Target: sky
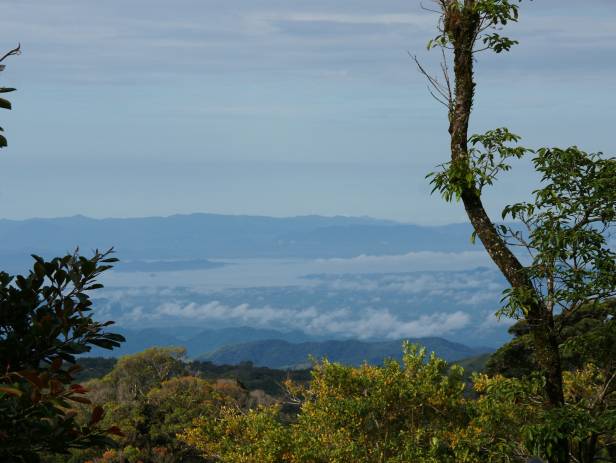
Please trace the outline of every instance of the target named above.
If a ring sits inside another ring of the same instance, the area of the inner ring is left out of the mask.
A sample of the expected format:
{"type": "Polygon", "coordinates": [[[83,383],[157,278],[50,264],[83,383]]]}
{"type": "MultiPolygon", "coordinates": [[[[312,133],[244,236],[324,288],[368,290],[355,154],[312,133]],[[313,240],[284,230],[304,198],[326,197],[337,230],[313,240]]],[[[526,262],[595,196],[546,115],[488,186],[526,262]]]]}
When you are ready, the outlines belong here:
{"type": "MultiPolygon", "coordinates": [[[[0,84],[19,88],[9,96],[15,109],[0,116],[10,145],[0,153],[0,218],[54,217],[81,214],[93,217],[132,217],[199,212],[285,216],[309,214],[370,216],[423,224],[438,224],[464,221],[462,206],[444,204],[438,196],[432,196],[425,175],[447,159],[448,134],[445,109],[432,99],[408,54],[415,54],[430,68],[435,68],[437,55],[426,51],[426,41],[435,35],[436,16],[412,0],[21,0],[2,0],[0,47],[7,50],[21,41],[23,54],[7,61],[0,84]]],[[[577,145],[586,150],[616,153],[613,125],[616,118],[616,0],[539,0],[522,3],[521,20],[506,32],[521,43],[506,55],[480,55],[477,64],[478,91],[471,129],[476,132],[506,125],[521,136],[529,147],[577,145]]],[[[527,161],[522,161],[487,197],[488,208],[496,213],[504,204],[526,199],[536,182],[527,161]]]]}

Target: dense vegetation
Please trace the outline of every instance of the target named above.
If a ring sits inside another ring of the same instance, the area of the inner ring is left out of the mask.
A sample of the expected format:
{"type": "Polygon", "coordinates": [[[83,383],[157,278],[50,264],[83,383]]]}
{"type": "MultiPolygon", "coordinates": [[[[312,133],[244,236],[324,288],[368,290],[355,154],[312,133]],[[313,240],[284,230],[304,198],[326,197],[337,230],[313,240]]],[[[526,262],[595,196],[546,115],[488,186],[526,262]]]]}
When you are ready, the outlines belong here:
{"type": "Polygon", "coordinates": [[[114,426],[103,428],[99,427],[103,412],[102,407],[89,407],[82,420],[76,419],[75,404],[91,404],[86,389],[75,381],[73,376],[77,369],[76,356],[90,350],[94,346],[111,349],[119,345],[124,339],[121,335],[106,332],[106,328],[114,322],[102,323],[92,319],[92,302],[88,293],[102,286],[95,279],[116,260],[107,253],[96,252],[92,259],[74,254],[46,261],[36,255],[32,271],[28,275],[12,277],[4,272],[0,273],[0,461],[37,461],[43,452],[62,453],[70,449],[112,444],[109,435],[120,431],[114,426]]]}
{"type": "MultiPolygon", "coordinates": [[[[290,380],[301,384],[309,381],[311,377],[310,369],[290,370],[281,370],[255,366],[250,362],[244,362],[234,365],[220,365],[205,361],[189,361],[186,367],[191,374],[208,380],[229,379],[235,380],[246,389],[250,391],[261,390],[270,395],[278,397],[284,395],[284,382],[290,380]]],[[[102,378],[113,370],[117,363],[117,359],[96,357],[92,358],[85,357],[78,360],[81,370],[74,375],[78,381],[85,381],[102,378]]]]}
{"type": "MultiPolygon", "coordinates": [[[[402,363],[390,360],[381,365],[346,366],[326,361],[315,364],[309,381],[289,380],[273,395],[251,388],[234,379],[214,379],[218,374],[229,375],[234,370],[255,371],[249,364],[237,367],[202,365],[210,378],[205,379],[195,367],[201,364],[183,361],[184,350],[176,348],[155,348],[123,357],[102,377],[85,383],[90,401],[104,409],[103,426],[119,425],[123,435],[115,437],[115,445],[104,449],[73,450],[71,455],[50,461],[139,462],[213,461],[226,462],[492,462],[525,461],[533,455],[545,456],[556,440],[555,431],[567,423],[567,436],[572,453],[578,461],[612,461],[616,456],[616,394],[613,387],[604,388],[606,377],[616,375],[614,356],[607,355],[616,343],[615,321],[599,315],[592,318],[605,320],[588,337],[580,336],[567,350],[571,362],[565,374],[566,408],[555,413],[547,404],[541,375],[532,369],[534,358],[530,349],[519,355],[520,363],[526,363],[530,368],[521,373],[516,363],[508,369],[499,361],[504,351],[517,348],[519,336],[491,357],[488,363],[505,367],[497,374],[475,373],[469,378],[460,365],[451,365],[417,346],[405,344],[402,363]]],[[[79,408],[79,419],[87,420],[88,410],[79,408]]],[[[614,304],[599,309],[600,314],[613,310],[614,304]]],[[[268,374],[285,374],[269,370],[268,374]]]]}

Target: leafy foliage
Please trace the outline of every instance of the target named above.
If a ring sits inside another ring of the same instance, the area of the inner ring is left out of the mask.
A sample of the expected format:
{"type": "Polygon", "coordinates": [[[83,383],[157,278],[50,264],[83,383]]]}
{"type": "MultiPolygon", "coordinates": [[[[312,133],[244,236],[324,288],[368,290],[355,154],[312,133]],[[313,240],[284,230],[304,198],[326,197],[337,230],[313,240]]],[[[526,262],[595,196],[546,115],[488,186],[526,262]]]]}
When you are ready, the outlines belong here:
{"type": "Polygon", "coordinates": [[[223,407],[219,416],[203,416],[196,420],[193,426],[180,435],[181,439],[198,450],[208,460],[233,463],[274,463],[292,461],[291,445],[292,439],[289,429],[282,425],[278,419],[279,406],[275,406],[243,412],[234,407],[223,407]]]}
{"type": "Polygon", "coordinates": [[[255,463],[397,462],[439,463],[444,462],[470,463],[481,462],[527,462],[533,455],[549,461],[557,454],[562,431],[566,431],[572,453],[581,463],[612,458],[614,454],[614,403],[616,392],[603,371],[590,363],[565,374],[566,406],[555,409],[548,407],[542,376],[536,373],[520,378],[507,378],[501,375],[477,374],[473,376],[473,393],[466,388],[461,367],[451,367],[433,355],[427,358],[424,350],[406,345],[402,365],[392,361],[382,366],[349,367],[325,361],[315,366],[312,383],[306,388],[289,384],[289,400],[300,405],[298,416],[288,424],[281,420],[281,405],[243,411],[235,407],[224,407],[219,414],[202,416],[179,437],[213,461],[255,463]]]}
{"type": "Polygon", "coordinates": [[[110,448],[105,452],[75,452],[73,456],[75,461],[94,458],[104,462],[136,461],[169,462],[201,460],[193,449],[177,439],[176,435],[191,426],[193,420],[203,416],[215,418],[221,414],[223,408],[230,407],[245,410],[263,400],[268,401],[265,395],[251,394],[235,380],[223,380],[211,381],[192,375],[191,364],[184,362],[184,349],[171,347],[147,349],[143,352],[120,358],[112,370],[102,378],[87,383],[89,400],[105,409],[102,425],[116,424],[122,431],[122,435],[116,438],[117,449],[110,448]]]}
{"type": "Polygon", "coordinates": [[[492,186],[499,173],[511,170],[509,159],[513,158],[520,159],[531,150],[513,145],[521,139],[506,128],[498,128],[482,134],[474,135],[468,140],[471,146],[467,158],[462,162],[448,162],[439,166],[441,170],[427,175],[433,186],[432,192],[438,191],[448,203],[454,200],[459,201],[464,190],[471,189],[480,195],[485,186],[492,186]]]}
{"type": "MultiPolygon", "coordinates": [[[[616,371],[616,301],[610,300],[600,304],[585,304],[577,311],[569,316],[559,315],[555,317],[555,322],[559,328],[559,345],[561,346],[563,365],[566,370],[573,371],[583,369],[585,365],[590,363],[607,371],[616,371]]],[[[491,375],[503,375],[507,377],[519,377],[530,376],[540,368],[534,354],[534,349],[528,324],[525,320],[520,320],[510,328],[509,332],[515,337],[491,355],[486,365],[485,372],[491,375]]]]}
{"type": "MultiPolygon", "coordinates": [[[[19,44],[17,47],[11,50],[6,53],[0,58],[0,62],[5,61],[3,60],[10,56],[17,55],[21,53],[21,48],[19,44]]],[[[0,98],[0,108],[9,110],[12,109],[12,105],[10,101],[4,98],[0,98]]],[[[0,148],[5,148],[8,144],[6,137],[0,133],[0,148]]],[[[0,94],[8,93],[12,92],[16,90],[15,88],[7,87],[0,87],[0,94]]],[[[0,72],[4,70],[5,65],[0,65],[0,72]]],[[[0,127],[0,132],[4,132],[4,128],[0,127]]]]}
{"type": "Polygon", "coordinates": [[[255,366],[250,362],[242,362],[237,365],[218,365],[205,361],[194,361],[189,363],[189,369],[205,379],[215,380],[224,378],[237,380],[241,384],[250,391],[257,390],[263,390],[266,394],[277,397],[285,395],[285,391],[283,383],[287,380],[291,380],[296,383],[307,383],[311,377],[309,369],[288,370],[276,369],[255,366]]]}
{"type": "Polygon", "coordinates": [[[113,393],[116,398],[121,401],[136,400],[146,395],[151,389],[176,376],[186,374],[186,367],[183,361],[186,349],[178,347],[153,347],[140,353],[121,357],[111,372],[103,378],[104,382],[112,385],[113,393]]]}
{"type": "MultiPolygon", "coordinates": [[[[99,323],[92,318],[92,302],[88,292],[103,287],[95,279],[117,259],[110,257],[110,251],[105,253],[96,252],[91,259],[75,254],[47,261],[36,255],[33,268],[28,275],[12,277],[0,271],[0,455],[3,460],[37,461],[41,452],[61,453],[70,448],[79,448],[109,443],[108,434],[96,427],[102,416],[102,408],[94,407],[84,425],[75,419],[75,403],[90,404],[85,395],[86,389],[74,382],[76,355],[87,352],[94,346],[110,349],[118,346],[124,340],[122,336],[105,332],[105,328],[114,322],[99,323]]],[[[115,428],[110,427],[107,432],[115,432],[115,428]]]]}
{"type": "Polygon", "coordinates": [[[278,418],[279,406],[264,408],[246,413],[233,409],[226,409],[220,417],[203,417],[182,435],[182,439],[199,449],[205,456],[223,462],[255,463],[260,462],[401,462],[406,461],[425,462],[470,461],[474,460],[457,460],[455,446],[451,438],[467,421],[462,370],[458,367],[449,368],[446,363],[433,355],[427,358],[424,350],[413,346],[406,346],[402,365],[392,360],[381,367],[365,365],[358,368],[348,367],[325,361],[315,366],[312,383],[307,388],[288,386],[292,400],[301,404],[301,410],[295,422],[285,427],[278,418]]]}
{"type": "MultiPolygon", "coordinates": [[[[546,411],[529,425],[526,438],[531,442],[530,446],[538,453],[540,448],[544,448],[547,455],[550,447],[550,436],[554,436],[557,429],[567,434],[571,450],[579,462],[592,461],[596,458],[605,457],[613,458],[616,454],[616,438],[614,417],[616,413],[616,323],[616,301],[611,300],[600,304],[593,303],[584,305],[570,316],[558,315],[555,320],[559,328],[564,376],[566,403],[562,409],[546,411]]],[[[515,338],[496,352],[487,363],[486,372],[492,375],[503,375],[526,382],[535,375],[539,367],[536,360],[534,348],[526,321],[520,321],[510,329],[515,338]]]]}
{"type": "MultiPolygon", "coordinates": [[[[285,395],[284,382],[289,379],[297,383],[307,383],[310,379],[310,369],[294,370],[282,370],[256,366],[251,362],[241,362],[236,365],[220,365],[207,361],[196,360],[188,363],[187,368],[190,373],[211,381],[222,379],[228,379],[235,380],[242,385],[249,391],[260,390],[271,396],[279,397],[285,395]]],[[[94,379],[100,379],[112,371],[118,362],[117,358],[89,357],[81,357],[78,362],[82,369],[76,373],[76,377],[80,382],[94,379]]]]}
{"type": "Polygon", "coordinates": [[[439,34],[428,42],[428,50],[437,47],[448,47],[456,40],[455,35],[457,28],[461,27],[462,23],[458,18],[465,13],[477,17],[473,23],[477,25],[473,31],[474,37],[473,43],[480,42],[484,45],[471,51],[477,52],[489,49],[497,53],[508,51],[519,42],[494,32],[511,22],[517,22],[519,17],[519,6],[515,4],[522,1],[498,0],[479,0],[472,2],[472,9],[466,9],[465,0],[435,0],[441,9],[449,13],[441,17],[439,25],[439,34]]]}
{"type": "MultiPolygon", "coordinates": [[[[504,226],[499,229],[503,238],[512,245],[524,248],[532,260],[526,271],[534,286],[536,295],[548,309],[570,314],[591,301],[603,301],[616,295],[616,253],[608,246],[606,238],[616,223],[616,158],[604,156],[600,153],[588,154],[575,147],[565,149],[539,149],[533,161],[536,170],[542,177],[542,188],[533,192],[533,201],[514,204],[506,207],[502,217],[520,221],[526,228],[521,232],[504,226]]],[[[508,300],[507,311],[511,316],[524,308],[519,294],[513,291],[506,294],[508,300]]]]}

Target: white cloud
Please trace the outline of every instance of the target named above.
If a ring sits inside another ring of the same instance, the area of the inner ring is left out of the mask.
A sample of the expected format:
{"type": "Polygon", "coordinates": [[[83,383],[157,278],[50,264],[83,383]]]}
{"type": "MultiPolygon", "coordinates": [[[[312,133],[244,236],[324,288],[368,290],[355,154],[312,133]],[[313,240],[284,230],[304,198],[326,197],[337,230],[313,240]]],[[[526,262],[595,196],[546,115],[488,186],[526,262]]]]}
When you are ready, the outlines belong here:
{"type": "Polygon", "coordinates": [[[323,265],[324,271],[341,272],[352,272],[365,273],[374,272],[375,267],[380,272],[406,272],[414,270],[422,270],[426,271],[443,270],[453,271],[462,270],[484,265],[492,265],[485,251],[469,251],[452,253],[446,252],[421,251],[398,255],[361,255],[351,258],[317,259],[317,263],[323,265]]]}
{"type": "Polygon", "coordinates": [[[369,310],[356,317],[349,318],[340,313],[323,314],[310,321],[307,326],[309,332],[314,334],[323,333],[343,335],[350,335],[361,339],[375,337],[393,339],[408,337],[442,336],[465,327],[470,323],[470,316],[466,313],[459,311],[452,313],[440,313],[422,316],[417,319],[404,321],[392,314],[387,310],[369,310]]]}
{"type": "Polygon", "coordinates": [[[309,280],[318,282],[317,288],[343,291],[391,293],[392,295],[407,294],[413,298],[422,300],[431,299],[440,303],[452,303],[457,306],[464,306],[475,307],[489,304],[495,307],[498,305],[504,285],[498,272],[486,268],[468,271],[450,272],[415,272],[383,274],[360,274],[332,275],[322,274],[310,276],[309,280]]]}
{"type": "Polygon", "coordinates": [[[361,339],[374,338],[396,339],[406,337],[442,336],[467,327],[471,320],[470,314],[460,311],[452,313],[439,312],[414,319],[402,319],[386,309],[381,310],[369,309],[358,312],[345,308],[331,310],[312,307],[296,310],[266,306],[257,308],[245,303],[233,306],[214,301],[204,304],[190,303],[184,304],[173,302],[164,303],[146,313],[140,307],[128,312],[126,321],[151,321],[172,319],[176,321],[190,320],[199,323],[206,321],[263,327],[283,329],[297,329],[313,335],[327,335],[348,336],[361,339]]]}

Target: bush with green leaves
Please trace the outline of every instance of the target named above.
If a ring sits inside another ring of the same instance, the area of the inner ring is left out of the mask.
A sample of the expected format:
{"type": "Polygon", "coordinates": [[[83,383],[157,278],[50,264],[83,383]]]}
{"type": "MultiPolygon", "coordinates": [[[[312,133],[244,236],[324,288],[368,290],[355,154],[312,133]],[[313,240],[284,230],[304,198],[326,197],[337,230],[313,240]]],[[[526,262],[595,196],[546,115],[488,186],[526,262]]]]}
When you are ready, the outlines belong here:
{"type": "Polygon", "coordinates": [[[189,428],[195,419],[203,416],[218,417],[224,407],[230,407],[245,410],[254,402],[248,392],[236,380],[208,380],[191,375],[190,364],[185,362],[185,349],[178,347],[153,347],[142,352],[121,357],[110,372],[101,378],[92,380],[85,384],[89,391],[87,396],[93,403],[102,407],[106,414],[100,423],[105,426],[118,425],[123,435],[115,438],[118,449],[102,449],[96,452],[73,452],[73,461],[127,462],[132,463],[142,461],[167,463],[193,461],[203,461],[195,450],[177,438],[178,434],[189,428]]]}
{"type": "Polygon", "coordinates": [[[32,270],[26,275],[11,276],[0,271],[0,461],[38,461],[42,453],[65,453],[72,448],[84,448],[112,443],[109,434],[118,431],[113,426],[103,430],[97,426],[103,416],[102,407],[94,407],[85,422],[76,420],[75,404],[90,404],[84,387],[74,382],[77,356],[90,351],[93,346],[112,349],[124,341],[123,336],[105,331],[113,322],[98,322],[93,317],[93,304],[89,293],[103,286],[96,279],[117,260],[110,253],[97,251],[91,259],[74,253],[47,261],[37,256],[32,270]]]}
{"type": "Polygon", "coordinates": [[[313,380],[307,388],[289,386],[290,397],[301,404],[300,412],[295,421],[287,426],[279,418],[280,406],[267,407],[247,412],[231,408],[225,409],[221,416],[203,416],[180,437],[201,451],[205,457],[228,463],[287,462],[337,463],[356,462],[457,462],[450,438],[467,424],[465,389],[462,368],[448,366],[446,362],[434,356],[427,357],[424,350],[414,346],[406,346],[402,365],[394,361],[387,361],[382,367],[366,365],[356,368],[325,361],[316,365],[313,371],[313,380]]]}
{"type": "Polygon", "coordinates": [[[566,372],[564,377],[566,406],[551,409],[544,388],[544,378],[538,373],[519,378],[507,378],[501,375],[474,374],[470,385],[466,382],[460,367],[450,365],[433,355],[428,358],[422,348],[406,346],[402,364],[390,360],[382,366],[349,367],[325,361],[314,366],[312,383],[306,388],[289,384],[289,400],[299,404],[299,413],[292,421],[281,415],[281,404],[246,411],[235,407],[224,407],[220,413],[201,416],[179,437],[209,460],[224,463],[407,463],[525,463],[534,456],[549,462],[560,443],[560,432],[566,432],[572,455],[580,462],[613,461],[616,441],[616,391],[605,371],[589,362],[581,368],[566,372]]]}

